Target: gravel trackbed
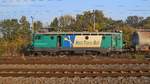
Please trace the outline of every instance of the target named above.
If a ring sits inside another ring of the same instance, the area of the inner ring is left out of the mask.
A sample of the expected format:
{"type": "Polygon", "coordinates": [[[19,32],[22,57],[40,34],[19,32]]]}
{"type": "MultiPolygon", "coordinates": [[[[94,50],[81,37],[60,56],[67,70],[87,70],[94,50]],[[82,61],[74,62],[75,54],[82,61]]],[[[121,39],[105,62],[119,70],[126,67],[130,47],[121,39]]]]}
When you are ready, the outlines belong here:
{"type": "Polygon", "coordinates": [[[92,78],[88,77],[82,78],[77,77],[71,78],[66,77],[60,78],[54,78],[56,77],[48,78],[43,77],[39,78],[29,77],[30,78],[18,77],[0,77],[0,84],[150,84],[150,77],[114,77],[116,78],[110,77],[100,77],[92,78]]]}

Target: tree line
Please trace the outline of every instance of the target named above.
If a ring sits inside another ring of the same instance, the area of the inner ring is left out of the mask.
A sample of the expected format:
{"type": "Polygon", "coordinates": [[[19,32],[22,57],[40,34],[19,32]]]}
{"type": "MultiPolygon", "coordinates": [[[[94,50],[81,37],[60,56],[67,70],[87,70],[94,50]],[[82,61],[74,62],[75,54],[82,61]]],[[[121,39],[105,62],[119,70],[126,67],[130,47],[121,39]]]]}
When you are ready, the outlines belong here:
{"type": "Polygon", "coordinates": [[[121,25],[127,25],[134,28],[150,28],[150,17],[145,18],[141,16],[128,16],[125,21],[121,20],[114,20],[111,18],[105,17],[105,16],[102,11],[96,10],[92,11],[86,11],[82,13],[84,14],[78,14],[75,16],[74,17],[70,15],[66,15],[59,17],[55,17],[51,23],[50,22],[50,27],[56,28],[55,29],[55,31],[103,31],[107,29],[108,28],[113,29],[117,28],[117,26],[121,28],[121,25]],[[95,29],[94,26],[94,22],[95,24],[95,29]]]}
{"type": "MultiPolygon", "coordinates": [[[[85,31],[92,32],[96,32],[105,31],[103,32],[109,31],[109,32],[117,30],[118,31],[123,31],[123,37],[128,46],[130,46],[131,35],[136,29],[141,28],[150,28],[150,17],[145,18],[141,16],[129,16],[125,19],[127,20],[114,20],[105,16],[102,11],[98,10],[94,10],[92,11],[85,11],[81,14],[77,14],[76,16],[66,15],[58,17],[56,17],[51,21],[47,27],[50,27],[52,31],[57,32],[71,32],[69,31],[80,32],[85,31]]],[[[23,16],[19,19],[9,19],[1,20],[0,23],[0,34],[1,32],[3,36],[0,39],[0,55],[14,55],[19,53],[21,49],[29,43],[31,42],[31,26],[34,31],[38,31],[39,29],[43,27],[43,23],[40,21],[34,21],[33,24],[30,24],[26,17],[27,16],[23,16]]]]}
{"type": "MultiPolygon", "coordinates": [[[[30,27],[31,25],[25,16],[22,16],[19,20],[17,19],[9,19],[1,20],[0,23],[0,32],[2,36],[1,35],[0,42],[0,55],[5,55],[10,56],[18,54],[29,42],[30,44],[31,38],[31,32],[30,27]]],[[[39,21],[35,21],[33,24],[33,28],[36,30],[40,28],[42,28],[42,23],[39,21]]]]}

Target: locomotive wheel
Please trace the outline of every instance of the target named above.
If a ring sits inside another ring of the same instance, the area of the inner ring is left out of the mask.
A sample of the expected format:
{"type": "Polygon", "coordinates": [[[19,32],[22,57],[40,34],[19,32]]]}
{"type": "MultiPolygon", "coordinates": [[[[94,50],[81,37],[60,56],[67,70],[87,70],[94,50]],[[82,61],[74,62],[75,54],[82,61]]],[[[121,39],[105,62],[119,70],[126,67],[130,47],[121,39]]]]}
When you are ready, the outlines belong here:
{"type": "Polygon", "coordinates": [[[36,56],[41,56],[43,54],[40,52],[33,52],[33,55],[36,56]]]}

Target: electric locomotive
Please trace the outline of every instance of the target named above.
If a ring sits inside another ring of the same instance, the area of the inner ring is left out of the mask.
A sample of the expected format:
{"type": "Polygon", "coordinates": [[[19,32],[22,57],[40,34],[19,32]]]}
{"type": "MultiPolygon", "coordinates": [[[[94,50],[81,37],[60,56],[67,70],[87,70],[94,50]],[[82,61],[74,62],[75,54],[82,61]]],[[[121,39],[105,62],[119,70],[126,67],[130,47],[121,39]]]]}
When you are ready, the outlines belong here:
{"type": "Polygon", "coordinates": [[[38,32],[33,34],[32,41],[30,45],[26,50],[26,53],[31,54],[52,54],[50,55],[57,54],[105,54],[113,52],[122,52],[123,50],[124,45],[123,43],[122,32],[120,31],[118,32],[38,32]]]}

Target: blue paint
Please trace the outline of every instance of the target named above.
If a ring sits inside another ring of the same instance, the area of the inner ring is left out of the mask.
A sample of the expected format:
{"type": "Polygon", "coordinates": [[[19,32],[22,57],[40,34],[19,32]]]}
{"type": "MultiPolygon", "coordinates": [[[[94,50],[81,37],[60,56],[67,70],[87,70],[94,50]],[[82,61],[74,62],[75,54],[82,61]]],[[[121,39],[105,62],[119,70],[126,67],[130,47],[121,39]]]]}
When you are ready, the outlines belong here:
{"type": "Polygon", "coordinates": [[[135,46],[139,44],[139,37],[137,32],[134,32],[132,36],[132,45],[135,46]]]}
{"type": "Polygon", "coordinates": [[[64,35],[62,38],[62,47],[65,48],[72,48],[73,46],[73,45],[75,38],[76,35],[64,35]]]}

